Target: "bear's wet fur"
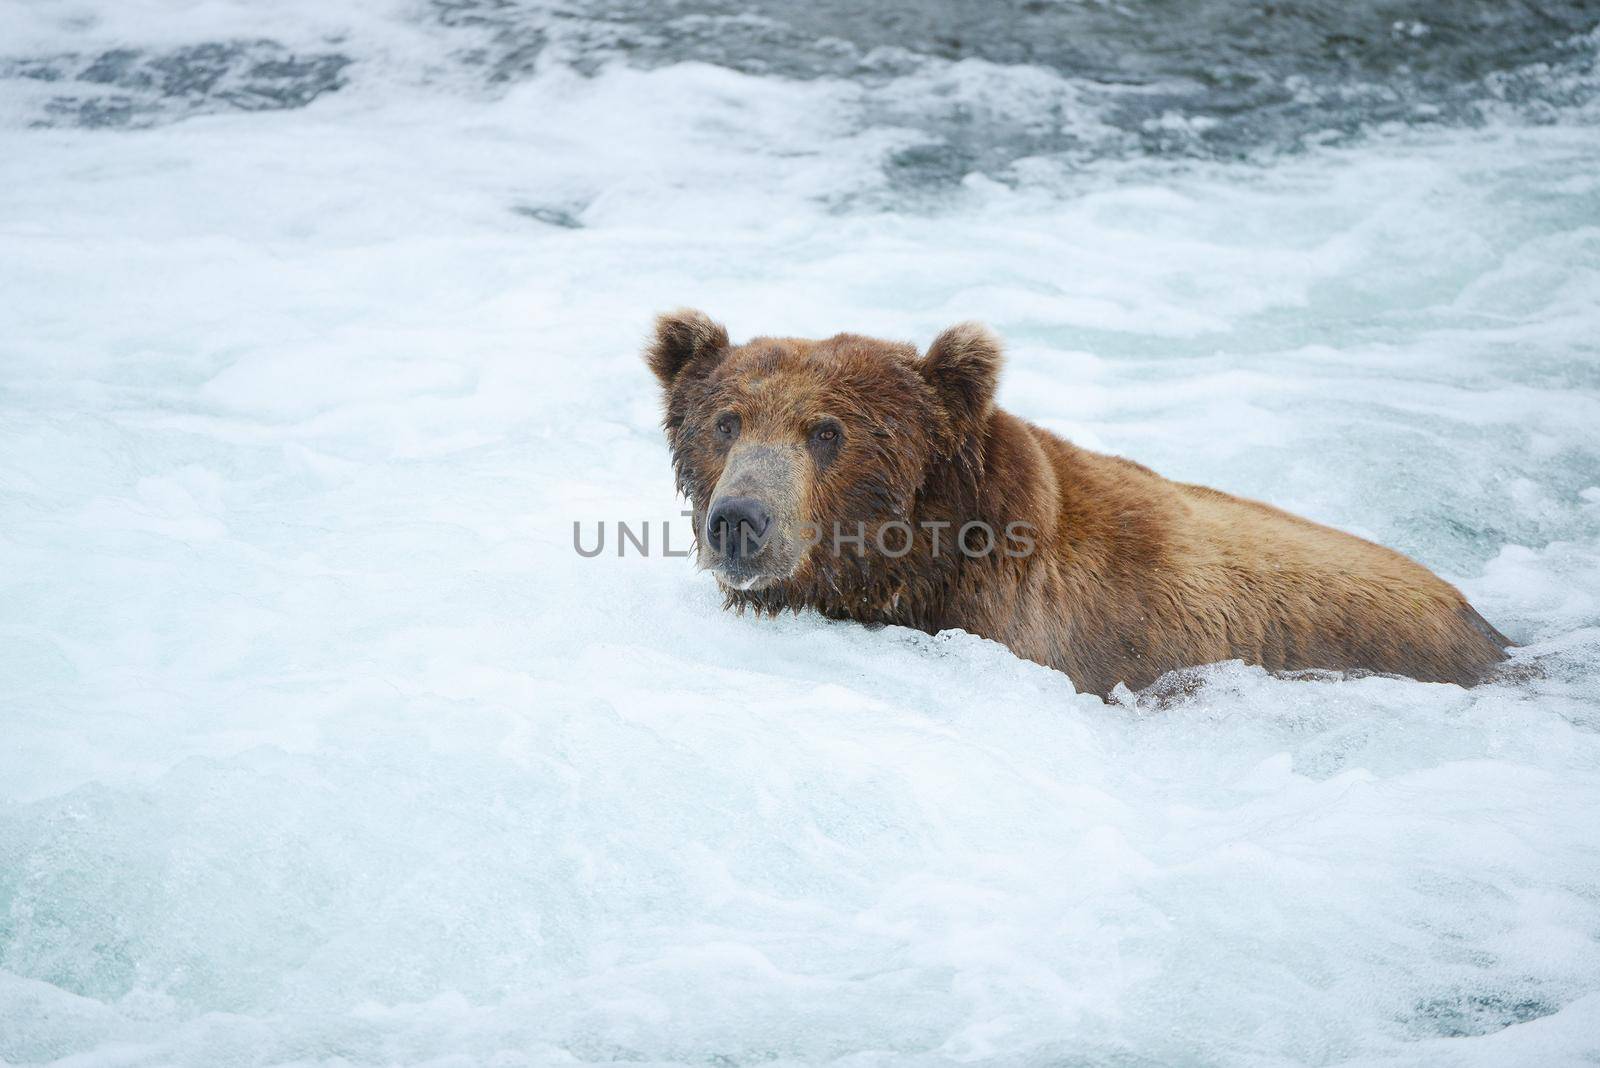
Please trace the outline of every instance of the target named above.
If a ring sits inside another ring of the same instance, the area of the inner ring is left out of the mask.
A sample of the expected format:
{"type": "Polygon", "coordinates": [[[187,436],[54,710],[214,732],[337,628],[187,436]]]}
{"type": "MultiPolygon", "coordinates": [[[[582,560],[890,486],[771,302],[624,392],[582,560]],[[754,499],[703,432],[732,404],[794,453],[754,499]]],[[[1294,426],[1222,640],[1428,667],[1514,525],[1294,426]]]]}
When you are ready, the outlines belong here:
{"type": "Polygon", "coordinates": [[[1506,657],[1507,640],[1448,583],[1400,553],[1259,502],[1163,478],[1139,463],[1082,449],[994,406],[1002,346],[986,328],[969,322],[947,330],[921,355],[910,345],[844,333],[824,340],[761,337],[733,346],[725,329],[698,311],[662,315],[645,357],[665,390],[665,426],[680,489],[690,499],[702,562],[716,565],[728,606],[769,612],[810,607],[832,618],[914,627],[930,633],[957,628],[1004,643],[1018,655],[1064,671],[1079,690],[1106,696],[1119,682],[1137,691],[1170,671],[1234,658],[1280,672],[1314,669],[1387,673],[1428,681],[1474,685],[1506,657]],[[723,500],[736,491],[773,527],[769,548],[747,556],[749,577],[706,547],[707,522],[719,490],[723,500]],[[1032,551],[953,552],[951,539],[969,522],[996,532],[1025,528],[1032,551]],[[793,531],[804,524],[866,536],[800,548],[793,531]],[[735,473],[734,462],[760,453],[767,466],[735,473]]]}

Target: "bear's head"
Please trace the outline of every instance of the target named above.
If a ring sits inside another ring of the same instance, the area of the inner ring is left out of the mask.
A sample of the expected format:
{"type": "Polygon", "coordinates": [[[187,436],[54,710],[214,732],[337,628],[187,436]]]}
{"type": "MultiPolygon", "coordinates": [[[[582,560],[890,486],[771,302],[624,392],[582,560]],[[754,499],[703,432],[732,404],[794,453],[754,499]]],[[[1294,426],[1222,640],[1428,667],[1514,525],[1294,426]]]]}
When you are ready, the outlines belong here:
{"type": "Polygon", "coordinates": [[[972,322],[947,329],[921,356],[912,346],[844,333],[824,340],[761,337],[733,346],[724,327],[698,311],[684,310],[661,316],[645,356],[664,389],[665,425],[680,488],[691,502],[700,563],[713,571],[732,600],[772,607],[794,604],[777,596],[780,587],[843,590],[852,576],[866,575],[886,544],[897,560],[900,543],[923,532],[906,532],[935,486],[943,497],[975,483],[982,464],[982,429],[990,415],[1002,358],[999,342],[986,328],[972,322]],[[885,538],[886,523],[901,528],[885,538]]]}

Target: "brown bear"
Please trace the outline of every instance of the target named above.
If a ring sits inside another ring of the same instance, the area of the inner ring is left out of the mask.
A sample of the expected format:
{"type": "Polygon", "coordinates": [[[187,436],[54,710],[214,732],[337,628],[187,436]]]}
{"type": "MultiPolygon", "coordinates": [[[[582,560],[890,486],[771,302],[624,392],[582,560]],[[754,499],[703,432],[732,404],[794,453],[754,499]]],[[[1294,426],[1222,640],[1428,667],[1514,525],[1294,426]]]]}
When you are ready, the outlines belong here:
{"type": "Polygon", "coordinates": [[[1322,669],[1398,674],[1426,681],[1474,684],[1504,658],[1508,641],[1443,580],[1397,552],[1255,501],[1163,478],[1141,464],[1079,448],[994,406],[1002,347],[988,330],[971,322],[948,329],[920,356],[913,346],[844,333],[825,340],[760,337],[735,347],[723,327],[698,311],[661,315],[645,357],[665,390],[665,426],[679,486],[691,502],[699,562],[714,571],[730,607],[768,612],[811,607],[832,618],[909,626],[931,633],[954,627],[1001,642],[1019,655],[1065,672],[1079,690],[1106,696],[1120,682],[1137,691],[1172,670],[1236,658],[1275,671],[1322,669]]]}

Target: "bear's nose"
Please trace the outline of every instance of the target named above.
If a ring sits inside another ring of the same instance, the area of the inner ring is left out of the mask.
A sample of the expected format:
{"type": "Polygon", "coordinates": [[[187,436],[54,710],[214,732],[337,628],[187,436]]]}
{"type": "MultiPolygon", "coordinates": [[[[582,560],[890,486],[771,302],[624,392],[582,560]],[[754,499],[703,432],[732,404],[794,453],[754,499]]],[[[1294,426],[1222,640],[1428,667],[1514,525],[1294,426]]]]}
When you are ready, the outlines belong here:
{"type": "Polygon", "coordinates": [[[761,540],[766,533],[771,521],[771,514],[758,500],[748,497],[724,498],[714,505],[708,517],[707,528],[708,538],[714,549],[731,559],[752,556],[761,549],[761,540]]]}

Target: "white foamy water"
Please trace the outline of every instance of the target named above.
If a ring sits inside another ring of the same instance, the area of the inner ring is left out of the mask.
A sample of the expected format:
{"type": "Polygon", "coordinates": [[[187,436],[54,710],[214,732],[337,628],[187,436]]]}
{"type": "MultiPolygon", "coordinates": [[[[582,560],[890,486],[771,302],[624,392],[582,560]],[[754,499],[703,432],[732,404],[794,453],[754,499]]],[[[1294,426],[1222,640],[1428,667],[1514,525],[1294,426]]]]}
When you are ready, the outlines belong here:
{"type": "MultiPolygon", "coordinates": [[[[1033,162],[920,199],[900,195],[881,165],[916,138],[893,118],[921,100],[1043,101],[1086,129],[1101,121],[1045,72],[957,62],[873,86],[754,77],[696,63],[582,76],[556,64],[496,96],[393,73],[438,32],[372,12],[339,47],[360,57],[350,87],[298,110],[211,114],[137,131],[28,127],[42,84],[0,83],[11,102],[0,148],[0,1062],[87,1065],[702,1064],[1577,1064],[1600,1052],[1600,134],[1578,113],[1541,126],[1372,131],[1360,144],[1245,165],[1033,162]],[[1521,649],[1533,677],[1471,690],[1382,678],[1287,682],[1236,664],[1215,666],[1186,698],[1106,703],[978,638],[725,615],[710,579],[679,559],[577,555],[572,524],[674,521],[679,508],[640,343],[656,310],[688,304],[725,319],[734,334],[867,332],[925,342],[955,320],[984,318],[1010,342],[1001,403],[1082,444],[1130,455],[1167,474],[1267,500],[1404,550],[1456,583],[1521,649]]],[[[281,8],[256,31],[306,50],[332,32],[316,9],[281,8]]],[[[8,17],[28,48],[70,52],[80,30],[29,7],[8,17]]],[[[246,9],[215,6],[200,33],[247,34],[246,9]]],[[[106,10],[96,33],[133,34],[133,16],[106,10]]]]}

